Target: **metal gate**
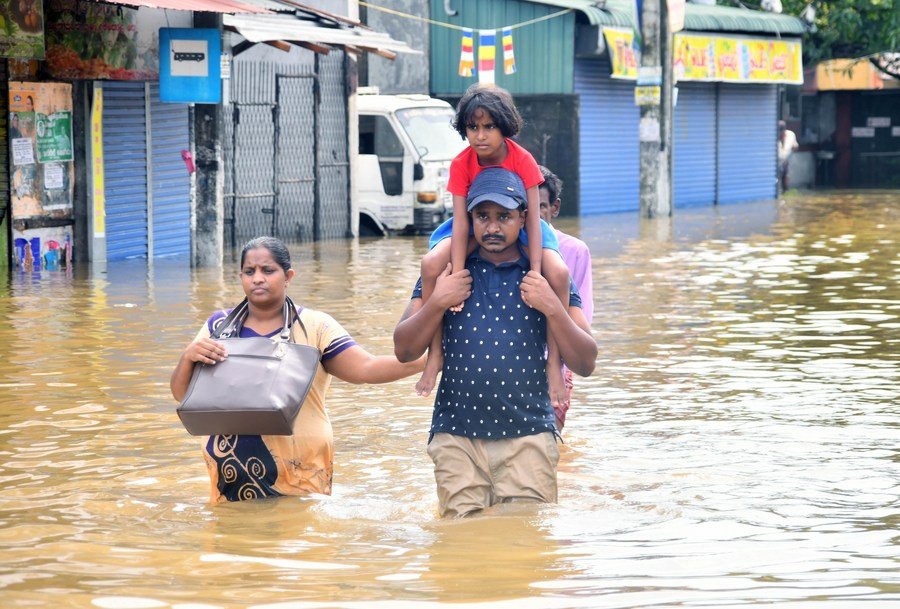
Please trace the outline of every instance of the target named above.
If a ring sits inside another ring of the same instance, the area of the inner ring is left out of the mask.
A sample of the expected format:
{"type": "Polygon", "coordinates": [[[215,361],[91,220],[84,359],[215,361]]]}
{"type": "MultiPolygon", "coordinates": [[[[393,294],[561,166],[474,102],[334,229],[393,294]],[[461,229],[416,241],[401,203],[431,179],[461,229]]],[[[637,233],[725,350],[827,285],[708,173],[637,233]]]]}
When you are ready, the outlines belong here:
{"type": "Polygon", "coordinates": [[[235,62],[232,88],[231,121],[226,120],[225,173],[225,206],[226,240],[233,247],[259,235],[273,235],[290,242],[314,240],[349,236],[349,207],[346,95],[344,91],[343,54],[333,50],[329,57],[315,59],[312,71],[287,74],[277,73],[286,66],[265,62],[235,62]]]}

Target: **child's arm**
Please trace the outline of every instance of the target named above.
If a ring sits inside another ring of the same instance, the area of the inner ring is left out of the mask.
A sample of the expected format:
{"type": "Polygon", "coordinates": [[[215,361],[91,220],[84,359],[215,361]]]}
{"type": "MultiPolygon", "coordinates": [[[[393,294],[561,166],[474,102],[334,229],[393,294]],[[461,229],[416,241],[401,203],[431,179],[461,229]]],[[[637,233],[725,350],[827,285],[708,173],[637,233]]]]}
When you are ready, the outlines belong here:
{"type": "Polygon", "coordinates": [[[542,248],[542,236],[540,220],[540,198],[538,186],[534,186],[526,190],[527,202],[527,211],[525,227],[528,240],[528,256],[531,269],[541,274],[542,248]]]}
{"type": "Polygon", "coordinates": [[[455,273],[465,268],[470,225],[469,218],[466,208],[466,199],[464,196],[453,194],[453,223],[451,235],[451,248],[450,252],[451,272],[455,273]]]}

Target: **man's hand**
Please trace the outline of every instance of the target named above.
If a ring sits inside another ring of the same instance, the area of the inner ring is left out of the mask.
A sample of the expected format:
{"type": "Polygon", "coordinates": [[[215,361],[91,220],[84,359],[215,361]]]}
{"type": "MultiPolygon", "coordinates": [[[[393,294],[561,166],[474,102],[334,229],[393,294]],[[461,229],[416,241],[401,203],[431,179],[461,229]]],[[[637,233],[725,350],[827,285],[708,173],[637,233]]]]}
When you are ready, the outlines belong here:
{"type": "Polygon", "coordinates": [[[539,273],[533,270],[528,272],[522,280],[520,287],[523,302],[530,307],[535,309],[547,316],[565,312],[561,302],[546,279],[539,273]]]}
{"type": "Polygon", "coordinates": [[[443,272],[437,277],[435,287],[430,299],[442,309],[445,310],[465,301],[472,294],[472,278],[468,269],[463,269],[450,275],[451,265],[449,262],[443,272]]]}

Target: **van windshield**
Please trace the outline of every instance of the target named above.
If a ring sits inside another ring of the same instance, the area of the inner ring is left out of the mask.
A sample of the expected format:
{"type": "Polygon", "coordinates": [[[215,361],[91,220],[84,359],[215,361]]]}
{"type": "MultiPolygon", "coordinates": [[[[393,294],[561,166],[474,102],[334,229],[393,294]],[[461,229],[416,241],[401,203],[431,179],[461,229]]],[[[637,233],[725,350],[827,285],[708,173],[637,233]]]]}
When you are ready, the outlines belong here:
{"type": "Polygon", "coordinates": [[[432,108],[410,108],[398,110],[396,115],[400,123],[416,147],[422,159],[427,161],[450,160],[463,150],[466,144],[452,127],[451,122],[455,113],[449,108],[430,107],[432,108]]]}

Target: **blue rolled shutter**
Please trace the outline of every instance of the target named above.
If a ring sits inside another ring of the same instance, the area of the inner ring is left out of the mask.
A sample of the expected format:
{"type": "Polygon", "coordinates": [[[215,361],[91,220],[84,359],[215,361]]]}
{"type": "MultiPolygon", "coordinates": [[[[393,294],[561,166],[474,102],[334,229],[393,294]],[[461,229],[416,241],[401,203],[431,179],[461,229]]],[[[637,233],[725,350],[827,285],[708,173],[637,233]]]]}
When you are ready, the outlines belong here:
{"type": "Polygon", "coordinates": [[[581,215],[637,210],[639,203],[639,142],[638,137],[639,109],[634,103],[634,82],[611,79],[609,61],[605,59],[575,59],[574,92],[580,96],[580,205],[581,215]]]}
{"type": "Polygon", "coordinates": [[[773,199],[776,195],[776,168],[777,106],[776,87],[772,85],[743,85],[723,84],[719,86],[718,105],[718,183],[717,202],[724,203],[773,199]]]}
{"type": "Polygon", "coordinates": [[[716,199],[716,86],[711,83],[680,83],[674,115],[673,181],[674,203],[676,207],[683,207],[714,204],[716,199]]]}
{"type": "Polygon", "coordinates": [[[120,82],[104,82],[103,134],[106,218],[107,259],[112,260],[147,256],[147,208],[145,98],[144,83],[120,82]]]}
{"type": "Polygon", "coordinates": [[[153,247],[153,256],[190,255],[190,176],[181,155],[181,150],[190,150],[189,133],[189,113],[187,104],[163,103],[159,101],[159,87],[157,83],[151,83],[151,120],[153,247]]]}

